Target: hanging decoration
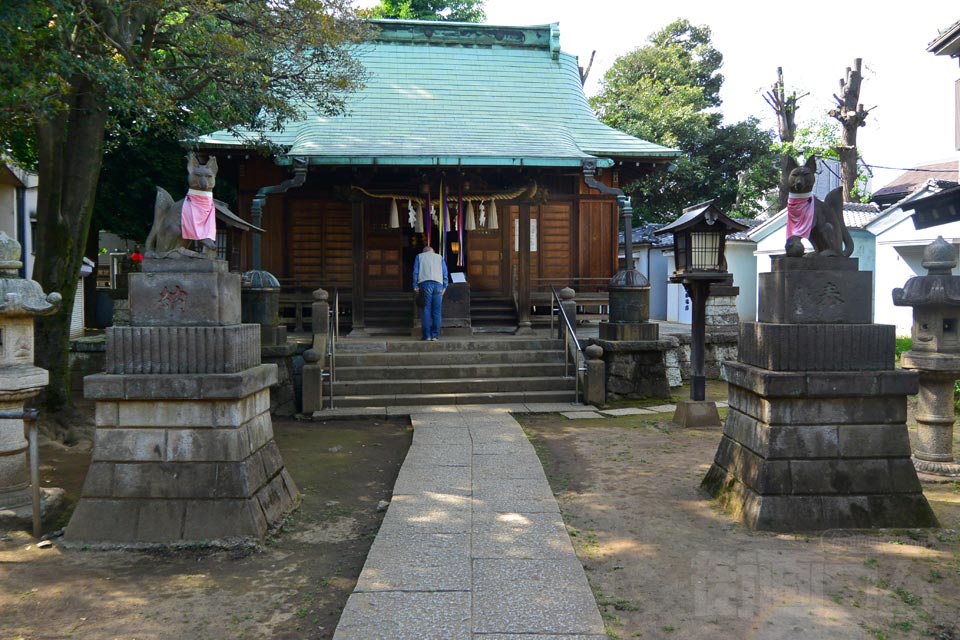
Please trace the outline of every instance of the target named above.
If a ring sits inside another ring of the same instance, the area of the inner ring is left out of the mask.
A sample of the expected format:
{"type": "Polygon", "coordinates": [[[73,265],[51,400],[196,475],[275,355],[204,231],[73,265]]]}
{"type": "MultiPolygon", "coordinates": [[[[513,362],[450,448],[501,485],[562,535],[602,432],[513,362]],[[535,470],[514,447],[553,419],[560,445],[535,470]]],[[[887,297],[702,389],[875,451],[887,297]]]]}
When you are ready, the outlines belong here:
{"type": "Polygon", "coordinates": [[[424,233],[424,225],[423,204],[417,201],[416,206],[414,233],[424,233]]]}
{"type": "Polygon", "coordinates": [[[457,255],[457,265],[462,268],[464,265],[465,243],[464,232],[464,209],[462,189],[462,185],[461,185],[458,192],[457,210],[458,228],[457,227],[459,249],[457,255]]]}
{"type": "Polygon", "coordinates": [[[397,205],[396,199],[391,199],[391,202],[389,212],[389,222],[388,224],[389,228],[395,229],[400,227],[399,220],[398,206],[397,205]]]}
{"type": "Polygon", "coordinates": [[[412,200],[408,199],[407,201],[408,223],[411,228],[415,229],[416,225],[416,212],[413,206],[412,200]]]}
{"type": "MultiPolygon", "coordinates": [[[[464,229],[467,231],[473,231],[476,229],[474,208],[472,202],[468,201],[467,200],[464,223],[464,229]]],[[[482,211],[483,204],[481,202],[480,206],[482,211]]]]}
{"type": "Polygon", "coordinates": [[[521,197],[534,198],[540,190],[535,182],[509,191],[492,194],[458,195],[458,215],[453,219],[460,224],[452,226],[448,203],[450,196],[448,189],[441,182],[440,203],[435,206],[428,189],[423,196],[412,196],[402,193],[384,194],[371,192],[360,186],[353,185],[350,187],[374,199],[391,199],[390,218],[389,227],[399,228],[399,216],[396,203],[397,199],[407,199],[409,212],[415,202],[420,220],[419,225],[411,213],[415,232],[425,233],[427,242],[431,242],[434,223],[441,233],[439,237],[441,254],[445,248],[447,238],[442,234],[455,229],[459,231],[476,229],[476,222],[467,222],[473,218],[465,213],[461,219],[459,212],[464,210],[469,211],[475,201],[479,206],[479,226],[492,230],[499,229],[499,224],[496,200],[511,200],[521,197]],[[490,203],[489,210],[484,206],[487,199],[490,203]],[[425,221],[426,229],[422,229],[425,221]],[[474,225],[472,229],[467,225],[474,225]]]}
{"type": "Polygon", "coordinates": [[[428,192],[426,199],[426,204],[428,212],[426,219],[426,244],[430,245],[432,242],[432,233],[434,217],[434,209],[431,197],[428,192]]]}

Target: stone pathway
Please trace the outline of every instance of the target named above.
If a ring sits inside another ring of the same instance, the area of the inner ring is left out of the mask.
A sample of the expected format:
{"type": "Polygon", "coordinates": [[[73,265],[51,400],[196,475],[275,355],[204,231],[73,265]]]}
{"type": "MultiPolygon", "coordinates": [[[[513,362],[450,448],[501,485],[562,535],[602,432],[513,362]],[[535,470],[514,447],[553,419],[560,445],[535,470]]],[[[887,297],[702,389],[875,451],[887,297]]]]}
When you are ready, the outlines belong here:
{"type": "MultiPolygon", "coordinates": [[[[442,406],[429,409],[394,407],[390,414],[409,414],[414,427],[413,442],[395,485],[392,501],[357,584],[343,612],[333,640],[557,640],[605,640],[604,625],[582,567],[575,554],[540,461],[511,411],[569,411],[585,407],[564,404],[545,406],[442,406]]],[[[315,420],[333,415],[327,411],[315,413],[315,420]]]]}

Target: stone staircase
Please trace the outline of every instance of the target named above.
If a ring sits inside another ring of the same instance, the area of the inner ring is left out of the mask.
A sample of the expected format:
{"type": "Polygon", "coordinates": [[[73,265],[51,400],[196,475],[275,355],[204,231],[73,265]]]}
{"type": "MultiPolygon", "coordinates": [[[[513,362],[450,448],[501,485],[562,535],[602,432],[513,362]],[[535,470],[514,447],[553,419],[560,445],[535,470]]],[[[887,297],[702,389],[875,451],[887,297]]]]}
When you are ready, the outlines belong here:
{"type": "Polygon", "coordinates": [[[518,320],[516,306],[512,297],[491,295],[480,293],[473,293],[471,299],[471,323],[474,331],[482,333],[511,333],[516,330],[518,320]]]}
{"type": "Polygon", "coordinates": [[[574,377],[564,377],[563,341],[540,338],[504,337],[500,339],[451,338],[433,342],[414,340],[341,340],[337,346],[334,404],[337,408],[411,405],[494,404],[525,402],[574,402],[574,377]]]}

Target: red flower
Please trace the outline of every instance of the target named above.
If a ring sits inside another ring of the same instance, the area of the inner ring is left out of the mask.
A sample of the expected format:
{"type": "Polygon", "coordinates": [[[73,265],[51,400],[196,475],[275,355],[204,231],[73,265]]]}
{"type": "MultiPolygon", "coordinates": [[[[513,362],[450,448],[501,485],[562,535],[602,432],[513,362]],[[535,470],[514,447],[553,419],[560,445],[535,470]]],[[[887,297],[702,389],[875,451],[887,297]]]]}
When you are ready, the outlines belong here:
{"type": "Polygon", "coordinates": [[[132,253],[130,260],[134,262],[137,263],[143,262],[144,258],[143,254],[137,251],[136,251],[132,253]]]}

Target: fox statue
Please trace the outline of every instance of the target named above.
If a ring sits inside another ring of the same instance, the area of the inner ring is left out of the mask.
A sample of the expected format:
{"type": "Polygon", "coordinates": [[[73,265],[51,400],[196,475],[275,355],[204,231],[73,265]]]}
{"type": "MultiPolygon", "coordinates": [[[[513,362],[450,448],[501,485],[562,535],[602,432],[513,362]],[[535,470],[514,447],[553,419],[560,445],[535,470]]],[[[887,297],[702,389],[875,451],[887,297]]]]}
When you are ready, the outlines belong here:
{"type": "Polygon", "coordinates": [[[201,164],[194,153],[189,153],[187,162],[189,191],[186,197],[175,202],[165,189],[158,187],[154,210],[154,220],[145,245],[145,254],[147,258],[187,257],[216,259],[217,255],[216,226],[217,219],[230,226],[244,230],[263,231],[233,214],[225,203],[211,197],[216,181],[218,167],[216,158],[211,156],[205,164],[201,164]],[[193,251],[187,248],[195,240],[203,253],[193,251]]]}
{"type": "Polygon", "coordinates": [[[853,252],[854,244],[843,218],[843,203],[842,188],[836,188],[829,193],[824,200],[817,199],[812,193],[816,178],[816,158],[812,156],[802,166],[793,158],[788,159],[789,174],[788,179],[789,194],[787,209],[787,233],[786,252],[788,256],[799,257],[804,256],[804,249],[801,238],[808,238],[814,248],[814,255],[826,257],[849,257],[853,252]]]}

